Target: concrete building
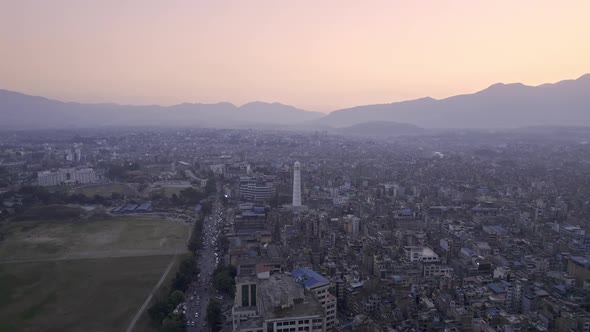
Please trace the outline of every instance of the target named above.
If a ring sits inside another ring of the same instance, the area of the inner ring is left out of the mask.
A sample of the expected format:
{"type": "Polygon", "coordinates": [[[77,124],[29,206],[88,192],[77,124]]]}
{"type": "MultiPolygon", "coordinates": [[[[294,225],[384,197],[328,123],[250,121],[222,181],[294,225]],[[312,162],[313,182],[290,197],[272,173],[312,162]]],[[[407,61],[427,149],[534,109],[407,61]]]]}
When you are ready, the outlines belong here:
{"type": "Polygon", "coordinates": [[[586,280],[590,280],[590,259],[586,257],[582,256],[572,256],[568,261],[567,270],[569,274],[575,278],[575,282],[577,287],[581,287],[586,280]]]}
{"type": "Polygon", "coordinates": [[[277,332],[308,331],[315,332],[326,331],[325,325],[326,321],[324,311],[321,304],[312,293],[308,291],[290,275],[260,273],[256,276],[238,277],[236,281],[236,297],[232,311],[233,323],[233,331],[240,332],[277,332]]]}
{"type": "Polygon", "coordinates": [[[326,329],[331,329],[336,323],[337,301],[336,297],[329,292],[330,284],[329,280],[312,270],[303,268],[293,271],[291,275],[307,290],[313,293],[316,298],[321,304],[324,309],[326,318],[326,329]]]}
{"type": "Polygon", "coordinates": [[[85,184],[96,183],[98,179],[94,169],[90,168],[61,168],[57,170],[46,171],[42,171],[37,174],[39,186],[56,186],[64,184],[85,184]]]}
{"type": "Polygon", "coordinates": [[[405,246],[404,251],[405,257],[408,262],[439,262],[439,256],[431,249],[427,247],[413,246],[405,246]]]}
{"type": "Polygon", "coordinates": [[[267,201],[275,196],[275,189],[272,183],[268,182],[251,181],[240,184],[240,189],[240,198],[245,201],[267,201]]]}

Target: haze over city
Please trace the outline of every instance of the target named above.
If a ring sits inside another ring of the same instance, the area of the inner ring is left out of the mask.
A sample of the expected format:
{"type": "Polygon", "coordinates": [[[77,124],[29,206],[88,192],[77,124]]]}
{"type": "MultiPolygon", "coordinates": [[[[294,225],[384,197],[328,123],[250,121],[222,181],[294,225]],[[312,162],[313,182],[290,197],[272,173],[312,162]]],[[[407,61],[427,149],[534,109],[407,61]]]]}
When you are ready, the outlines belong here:
{"type": "Polygon", "coordinates": [[[0,88],[64,101],[170,105],[186,102],[216,103],[229,102],[239,105],[254,101],[279,102],[312,111],[328,112],[342,108],[414,99],[428,96],[439,99],[453,95],[476,92],[498,82],[536,85],[577,78],[590,71],[590,43],[586,42],[590,29],[590,3],[586,1],[421,1],[255,1],[28,1],[3,1],[0,5],[0,45],[4,45],[0,65],[0,88]]]}
{"type": "Polygon", "coordinates": [[[235,1],[125,0],[0,0],[0,332],[590,332],[590,1],[368,0],[235,1]]]}

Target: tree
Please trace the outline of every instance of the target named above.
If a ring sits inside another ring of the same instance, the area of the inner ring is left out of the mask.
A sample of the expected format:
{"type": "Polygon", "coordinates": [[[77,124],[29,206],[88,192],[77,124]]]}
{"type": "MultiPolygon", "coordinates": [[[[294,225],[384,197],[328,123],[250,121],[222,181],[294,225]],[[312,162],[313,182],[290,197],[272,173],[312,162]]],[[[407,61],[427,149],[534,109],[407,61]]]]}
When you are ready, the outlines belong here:
{"type": "Polygon", "coordinates": [[[215,177],[212,176],[207,179],[207,182],[205,186],[205,193],[208,195],[210,195],[216,192],[217,190],[217,186],[215,177]]]}
{"type": "Polygon", "coordinates": [[[175,290],[169,295],[168,299],[168,303],[174,308],[176,308],[180,303],[184,302],[184,294],[183,292],[179,290],[175,290]]]}
{"type": "Polygon", "coordinates": [[[179,268],[179,272],[184,275],[191,276],[191,277],[198,273],[198,269],[196,267],[194,263],[194,258],[192,257],[187,257],[181,261],[179,268]]]}
{"type": "Polygon", "coordinates": [[[222,311],[221,306],[219,302],[215,300],[211,300],[208,305],[207,308],[207,321],[211,327],[212,331],[216,332],[221,330],[222,316],[222,311]]]}
{"type": "Polygon", "coordinates": [[[116,192],[112,192],[111,195],[111,199],[114,200],[120,200],[124,198],[122,194],[116,192]]]}
{"type": "Polygon", "coordinates": [[[151,320],[159,325],[161,324],[163,320],[167,317],[170,312],[172,312],[173,308],[168,302],[156,301],[148,310],[148,314],[151,320]]]}
{"type": "Polygon", "coordinates": [[[179,202],[180,202],[177,194],[175,193],[173,193],[171,197],[171,200],[173,204],[179,204],[179,202]]]}
{"type": "Polygon", "coordinates": [[[203,227],[204,217],[202,214],[195,222],[193,227],[193,231],[192,231],[188,246],[189,251],[193,253],[202,248],[203,244],[203,227]]]}
{"type": "Polygon", "coordinates": [[[209,215],[212,211],[212,203],[208,201],[204,202],[203,201],[201,211],[203,215],[209,215]]]}
{"type": "Polygon", "coordinates": [[[169,316],[164,319],[162,323],[162,327],[163,331],[168,332],[181,332],[186,331],[185,319],[184,315],[180,314],[170,314],[169,316]]]}
{"type": "Polygon", "coordinates": [[[187,204],[197,204],[202,198],[203,200],[203,194],[200,192],[191,187],[190,187],[180,191],[180,198],[187,204]]]}
{"type": "Polygon", "coordinates": [[[177,290],[179,290],[183,292],[187,290],[189,286],[192,277],[184,275],[179,272],[177,272],[174,278],[172,283],[172,287],[177,290]]]}
{"type": "Polygon", "coordinates": [[[94,203],[104,205],[106,200],[104,197],[98,194],[96,194],[93,199],[94,201],[94,203]]]}
{"type": "Polygon", "coordinates": [[[219,236],[219,246],[222,252],[225,253],[228,251],[230,242],[226,235],[224,234],[223,234],[219,236]]]}
{"type": "Polygon", "coordinates": [[[234,267],[231,266],[226,268],[220,268],[215,271],[213,278],[213,286],[220,292],[233,296],[235,291],[235,278],[236,272],[234,267]]]}

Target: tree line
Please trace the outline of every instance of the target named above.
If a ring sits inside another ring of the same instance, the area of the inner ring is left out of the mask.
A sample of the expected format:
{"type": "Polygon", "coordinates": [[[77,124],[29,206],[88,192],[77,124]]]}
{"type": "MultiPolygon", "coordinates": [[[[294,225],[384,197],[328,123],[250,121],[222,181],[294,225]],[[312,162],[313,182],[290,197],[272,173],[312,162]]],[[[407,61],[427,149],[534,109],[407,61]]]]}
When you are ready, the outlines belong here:
{"type": "Polygon", "coordinates": [[[174,314],[174,311],[179,304],[185,302],[184,294],[188,289],[191,283],[200,272],[196,263],[197,252],[203,248],[203,227],[206,216],[210,214],[212,210],[212,204],[209,202],[203,202],[200,215],[194,223],[190,239],[187,245],[189,251],[191,252],[190,257],[183,259],[176,274],[171,283],[170,290],[166,296],[153,303],[148,310],[148,314],[152,322],[160,331],[169,332],[179,332],[186,331],[186,316],[180,311],[174,314]]]}
{"type": "Polygon", "coordinates": [[[186,318],[181,309],[175,313],[175,309],[182,303],[185,302],[185,293],[189,286],[192,279],[200,272],[194,262],[194,258],[191,254],[190,257],[184,258],[179,265],[179,269],[172,281],[170,289],[167,295],[161,298],[157,298],[155,302],[148,308],[148,315],[151,321],[160,331],[167,332],[181,332],[186,331],[186,318]]]}

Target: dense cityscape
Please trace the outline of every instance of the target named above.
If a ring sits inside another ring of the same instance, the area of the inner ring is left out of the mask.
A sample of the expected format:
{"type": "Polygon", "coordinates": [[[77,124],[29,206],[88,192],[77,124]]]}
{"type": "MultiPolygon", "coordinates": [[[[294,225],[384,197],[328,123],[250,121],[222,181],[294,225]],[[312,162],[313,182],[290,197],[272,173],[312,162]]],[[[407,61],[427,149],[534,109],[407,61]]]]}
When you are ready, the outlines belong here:
{"type": "MultiPolygon", "coordinates": [[[[498,131],[439,131],[383,139],[353,138],[320,131],[307,132],[235,129],[112,129],[4,131],[0,135],[0,254],[13,250],[18,243],[52,245],[47,228],[14,226],[34,219],[76,224],[144,222],[157,223],[158,227],[182,227],[166,254],[173,257],[165,272],[156,288],[142,306],[129,309],[136,318],[124,317],[124,330],[269,332],[325,331],[590,331],[590,154],[587,130],[572,128],[538,128],[498,131]],[[28,234],[24,240],[17,238],[20,231],[28,234]]],[[[139,244],[127,244],[117,255],[110,246],[108,257],[162,255],[162,248],[148,248],[137,255],[139,244]]],[[[2,255],[4,265],[30,262],[30,257],[2,255]]],[[[70,253],[55,260],[81,258],[82,253],[70,253]]]]}

